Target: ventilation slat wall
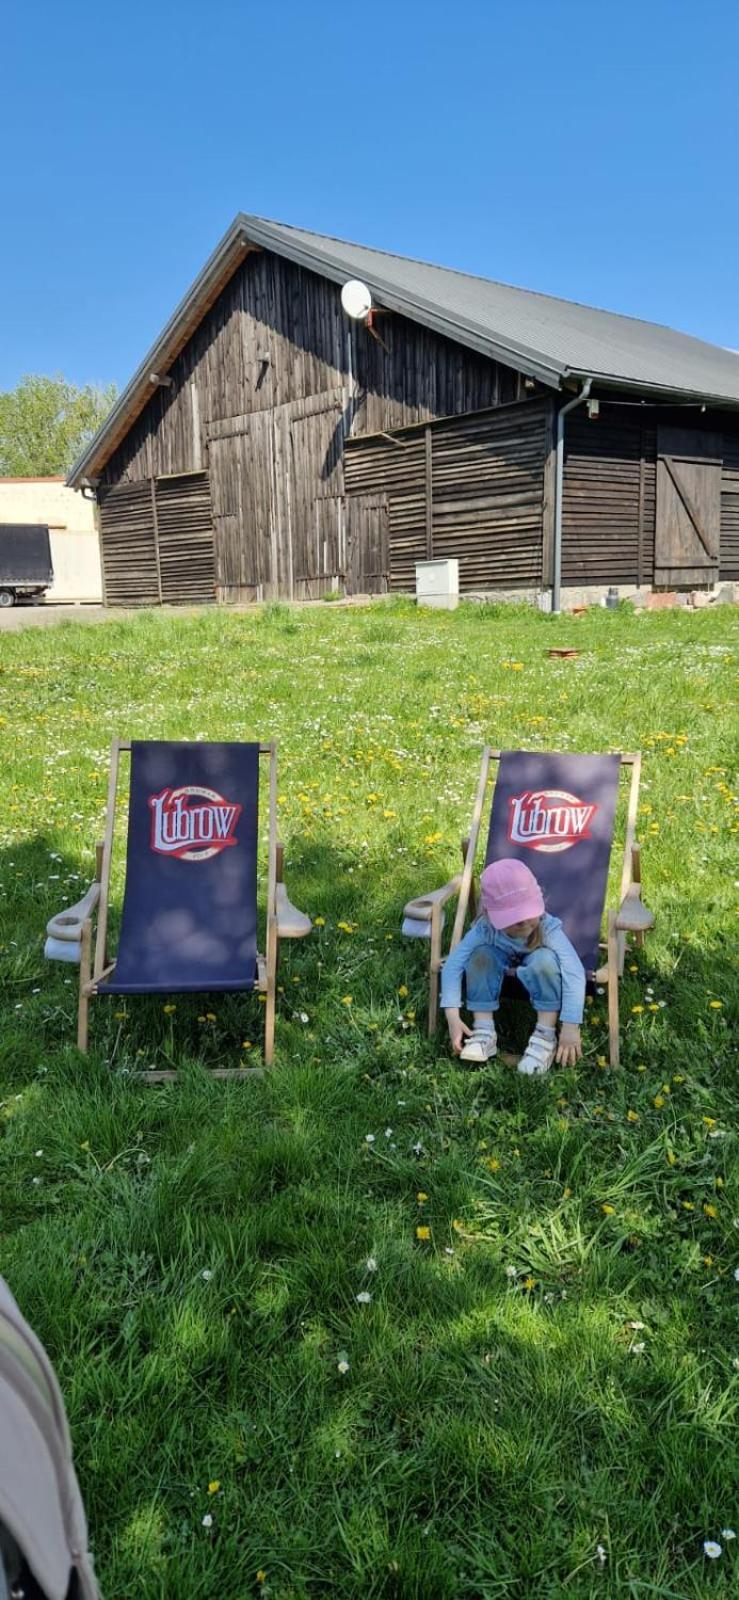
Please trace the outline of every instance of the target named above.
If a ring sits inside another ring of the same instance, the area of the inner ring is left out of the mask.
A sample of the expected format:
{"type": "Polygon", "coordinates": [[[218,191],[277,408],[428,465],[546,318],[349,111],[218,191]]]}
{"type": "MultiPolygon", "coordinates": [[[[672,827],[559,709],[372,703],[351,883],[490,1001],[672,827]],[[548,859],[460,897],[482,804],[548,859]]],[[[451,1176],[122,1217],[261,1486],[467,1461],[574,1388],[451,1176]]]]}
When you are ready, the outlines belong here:
{"type": "Polygon", "coordinates": [[[565,584],[637,583],[641,571],[642,582],[651,583],[654,569],[655,431],[624,411],[602,407],[600,417],[590,420],[584,408],[568,416],[565,423],[565,463],[563,485],[562,550],[562,579],[565,584]],[[644,454],[640,563],[640,481],[642,449],[644,454]]]}
{"type": "Polygon", "coordinates": [[[739,439],[725,434],[721,492],[720,555],[719,576],[724,579],[739,579],[739,439]]]}
{"type": "Polygon", "coordinates": [[[435,558],[457,557],[460,564],[460,588],[464,591],[539,585],[542,578],[542,537],[545,457],[547,448],[547,409],[537,404],[514,407],[494,415],[438,425],[433,431],[432,474],[433,498],[433,554],[435,558]]]}
{"type": "Polygon", "coordinates": [[[148,480],[99,487],[98,497],[105,596],[107,605],[138,606],[165,604],[206,603],[214,599],[214,553],[208,473],[194,473],[154,481],[148,480]]]}
{"type": "Polygon", "coordinates": [[[213,602],[215,595],[214,552],[209,482],[207,473],[196,473],[156,480],[156,507],[162,594],[164,604],[199,604],[213,602]]]}
{"type": "Polygon", "coordinates": [[[98,499],[105,600],[108,605],[156,605],[159,601],[159,590],[150,481],[120,484],[113,488],[101,486],[98,490],[98,499]]]}
{"type": "MultiPolygon", "coordinates": [[[[499,411],[430,423],[431,457],[432,557],[459,559],[462,591],[535,585],[542,581],[544,474],[549,438],[549,406],[531,401],[499,411]]],[[[347,495],[385,494],[387,498],[391,589],[408,591],[415,587],[415,562],[428,558],[426,430],[405,430],[391,436],[348,440],[345,449],[345,483],[347,495]]]]}

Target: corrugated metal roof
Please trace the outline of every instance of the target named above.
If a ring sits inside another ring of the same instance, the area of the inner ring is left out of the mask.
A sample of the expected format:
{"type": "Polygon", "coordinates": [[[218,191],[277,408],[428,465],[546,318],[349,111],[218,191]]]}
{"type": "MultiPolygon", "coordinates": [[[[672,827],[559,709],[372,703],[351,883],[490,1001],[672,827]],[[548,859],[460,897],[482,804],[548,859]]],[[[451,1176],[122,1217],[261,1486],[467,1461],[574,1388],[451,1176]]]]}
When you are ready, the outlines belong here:
{"type": "MultiPolygon", "coordinates": [[[[623,386],[647,387],[739,402],[739,355],[665,326],[573,302],[280,224],[269,224],[271,233],[289,248],[297,245],[342,266],[347,275],[362,278],[379,292],[382,283],[420,306],[430,306],[460,330],[467,325],[487,336],[492,344],[531,355],[538,365],[562,376],[585,374],[623,386]]],[[[261,219],[242,217],[245,227],[261,219]]]]}
{"type": "Polygon", "coordinates": [[[719,404],[739,405],[739,355],[665,326],[602,310],[241,213],[226,233],[92,441],[73,468],[67,481],[74,486],[100,471],[150,397],[152,373],[165,373],[251,243],[269,249],[339,283],[355,276],[367,282],[377,301],[483,354],[503,362],[557,389],[569,377],[592,376],[599,385],[719,404]]]}

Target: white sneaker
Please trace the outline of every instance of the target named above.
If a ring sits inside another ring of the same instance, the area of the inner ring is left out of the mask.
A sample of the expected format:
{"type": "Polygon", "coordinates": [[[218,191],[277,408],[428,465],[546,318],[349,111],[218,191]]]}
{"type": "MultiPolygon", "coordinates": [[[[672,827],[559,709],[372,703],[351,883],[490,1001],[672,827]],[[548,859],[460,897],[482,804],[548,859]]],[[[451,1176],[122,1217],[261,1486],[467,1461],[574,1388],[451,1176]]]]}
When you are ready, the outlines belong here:
{"type": "Polygon", "coordinates": [[[472,1034],[467,1039],[460,1053],[460,1059],[468,1062],[485,1063],[497,1054],[497,1038],[495,1029],[492,1023],[474,1028],[472,1034]]]}
{"type": "Polygon", "coordinates": [[[529,1040],[524,1053],[517,1066],[517,1071],[524,1075],[535,1076],[544,1074],[551,1068],[557,1049],[557,1039],[549,1041],[542,1037],[538,1032],[534,1031],[529,1040]]]}

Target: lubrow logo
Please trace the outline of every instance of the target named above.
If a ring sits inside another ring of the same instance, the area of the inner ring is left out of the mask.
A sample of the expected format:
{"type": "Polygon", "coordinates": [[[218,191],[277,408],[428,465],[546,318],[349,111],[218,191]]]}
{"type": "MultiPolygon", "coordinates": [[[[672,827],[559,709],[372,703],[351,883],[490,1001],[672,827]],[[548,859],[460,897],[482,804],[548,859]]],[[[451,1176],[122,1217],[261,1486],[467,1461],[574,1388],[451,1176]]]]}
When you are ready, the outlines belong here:
{"type": "Polygon", "coordinates": [[[553,790],[527,791],[509,800],[508,839],[513,842],[546,853],[558,852],[570,848],[581,840],[590,837],[590,825],[598,809],[597,804],[584,802],[570,792],[553,790]]]}
{"type": "Polygon", "coordinates": [[[158,794],[150,796],[148,802],[151,812],[151,848],[155,852],[189,861],[203,861],[238,843],[233,834],[243,807],[239,804],[231,803],[216,791],[197,785],[187,785],[174,789],[165,788],[158,794]]]}

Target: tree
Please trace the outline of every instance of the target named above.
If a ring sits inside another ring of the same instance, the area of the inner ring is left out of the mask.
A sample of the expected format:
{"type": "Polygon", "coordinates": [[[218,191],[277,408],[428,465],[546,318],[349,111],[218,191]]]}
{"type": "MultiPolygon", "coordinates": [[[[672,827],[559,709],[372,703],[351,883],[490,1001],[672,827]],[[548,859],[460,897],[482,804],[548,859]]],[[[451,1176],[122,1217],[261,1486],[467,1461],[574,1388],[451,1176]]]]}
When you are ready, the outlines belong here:
{"type": "Polygon", "coordinates": [[[13,391],[0,392],[0,476],[28,477],[51,476],[67,472],[109,412],[117,396],[115,384],[105,387],[89,384],[80,388],[60,376],[26,375],[13,391]]]}

